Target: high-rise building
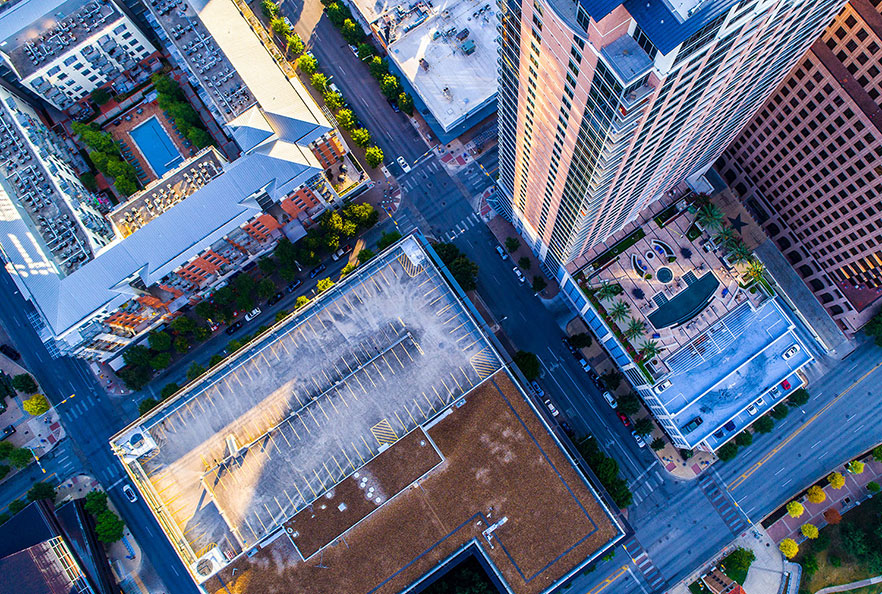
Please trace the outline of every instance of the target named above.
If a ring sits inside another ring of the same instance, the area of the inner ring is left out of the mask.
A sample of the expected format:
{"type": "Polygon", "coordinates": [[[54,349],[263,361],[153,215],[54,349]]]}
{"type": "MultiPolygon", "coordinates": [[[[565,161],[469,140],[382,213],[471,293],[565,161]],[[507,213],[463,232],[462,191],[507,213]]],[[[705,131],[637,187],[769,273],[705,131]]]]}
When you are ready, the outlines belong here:
{"type": "Polygon", "coordinates": [[[879,103],[882,96],[882,15],[882,1],[854,0],[847,5],[721,158],[718,167],[747,207],[834,320],[847,334],[858,330],[882,305],[882,229],[878,197],[882,191],[882,114],[879,103]]]}
{"type": "Polygon", "coordinates": [[[560,280],[586,262],[582,255],[637,218],[639,211],[685,180],[695,184],[841,8],[844,0],[624,0],[581,0],[575,3],[552,0],[508,0],[501,4],[499,70],[500,193],[494,206],[513,221],[551,273],[560,280]]]}

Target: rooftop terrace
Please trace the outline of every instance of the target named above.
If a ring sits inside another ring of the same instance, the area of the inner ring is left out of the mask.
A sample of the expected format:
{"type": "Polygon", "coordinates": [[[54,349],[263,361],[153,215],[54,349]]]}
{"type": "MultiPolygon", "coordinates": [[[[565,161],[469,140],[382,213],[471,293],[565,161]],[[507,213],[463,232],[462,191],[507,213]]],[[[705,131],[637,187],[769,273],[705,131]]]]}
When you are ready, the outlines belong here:
{"type": "MultiPolygon", "coordinates": [[[[310,306],[282,322],[143,419],[114,438],[113,445],[149,501],[188,565],[215,545],[228,560],[265,538],[322,496],[332,497],[340,483],[404,436],[413,433],[501,366],[488,342],[414,237],[409,237],[344,279],[310,306]]],[[[395,490],[379,492],[373,506],[380,507],[395,490]]]]}

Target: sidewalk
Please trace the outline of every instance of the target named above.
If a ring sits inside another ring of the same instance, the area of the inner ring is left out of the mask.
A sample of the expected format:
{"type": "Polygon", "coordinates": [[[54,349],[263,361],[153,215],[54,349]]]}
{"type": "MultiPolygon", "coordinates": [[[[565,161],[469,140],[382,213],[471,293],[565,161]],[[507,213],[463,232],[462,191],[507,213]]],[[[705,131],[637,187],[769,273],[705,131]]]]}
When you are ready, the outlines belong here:
{"type": "MultiPolygon", "coordinates": [[[[26,412],[23,407],[23,401],[32,395],[18,392],[16,397],[7,399],[7,408],[0,416],[0,428],[12,426],[16,429],[6,440],[19,448],[27,448],[33,450],[37,456],[44,456],[59,441],[66,435],[54,406],[42,415],[35,417],[26,412]]],[[[0,371],[12,377],[16,375],[28,373],[26,369],[4,355],[0,354],[0,371]]],[[[38,383],[38,393],[46,394],[38,383]]]]}

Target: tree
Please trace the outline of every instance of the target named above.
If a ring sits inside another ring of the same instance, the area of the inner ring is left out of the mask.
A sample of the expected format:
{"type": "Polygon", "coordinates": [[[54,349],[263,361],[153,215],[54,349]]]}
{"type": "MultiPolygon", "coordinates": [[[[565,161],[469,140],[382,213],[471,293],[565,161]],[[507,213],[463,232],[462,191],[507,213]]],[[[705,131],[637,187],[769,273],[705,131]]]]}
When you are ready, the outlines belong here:
{"type": "Polygon", "coordinates": [[[311,75],[317,71],[318,63],[316,59],[308,54],[302,54],[297,60],[297,65],[304,74],[311,75]]]}
{"type": "Polygon", "coordinates": [[[341,271],[341,278],[347,275],[356,269],[356,264],[350,263],[346,265],[345,265],[343,269],[341,271]]]}
{"type": "Polygon", "coordinates": [[[366,203],[351,204],[343,209],[343,219],[354,222],[360,229],[372,227],[377,221],[379,217],[378,211],[372,205],[366,203]]]}
{"type": "Polygon", "coordinates": [[[525,271],[529,271],[531,267],[531,262],[528,256],[522,256],[518,261],[518,266],[525,271]]]}
{"type": "Polygon", "coordinates": [[[110,543],[118,541],[122,538],[124,530],[124,523],[118,516],[109,509],[106,509],[97,516],[95,532],[99,540],[105,543],[110,543]]]}
{"type": "Polygon", "coordinates": [[[286,45],[286,51],[297,57],[303,53],[305,49],[304,43],[297,33],[293,33],[285,36],[286,45]]]}
{"type": "Polygon", "coordinates": [[[398,94],[397,100],[397,104],[400,110],[405,113],[409,115],[413,115],[414,104],[413,99],[410,94],[403,91],[398,94]]]}
{"type": "Polygon", "coordinates": [[[537,293],[543,290],[547,287],[547,282],[543,276],[538,274],[533,277],[532,283],[532,287],[533,291],[537,293]]]}
{"type": "Polygon", "coordinates": [[[753,428],[756,432],[763,433],[763,434],[770,433],[774,427],[774,422],[770,416],[762,416],[754,423],[753,428]]]}
{"type": "Polygon", "coordinates": [[[189,368],[186,375],[189,380],[194,380],[205,372],[205,368],[198,363],[194,362],[189,368]]]}
{"type": "Polygon", "coordinates": [[[745,430],[737,434],[735,438],[735,443],[740,447],[744,447],[752,444],[753,439],[752,435],[749,431],[745,430]]]}
{"type": "Polygon", "coordinates": [[[169,350],[172,345],[172,340],[170,335],[161,331],[153,331],[148,336],[148,341],[151,350],[161,352],[169,350]]]}
{"type": "Polygon", "coordinates": [[[834,489],[840,489],[844,486],[845,482],[844,476],[841,473],[835,472],[828,475],[827,480],[829,485],[834,489]]]}
{"type": "Polygon", "coordinates": [[[399,82],[396,76],[386,73],[380,81],[380,88],[383,95],[390,99],[395,99],[401,91],[399,82]]]}
{"type": "Polygon", "coordinates": [[[125,196],[129,196],[133,194],[138,191],[138,187],[137,183],[131,179],[123,177],[119,177],[114,180],[114,184],[116,188],[119,192],[125,196]]]}
{"type": "Polygon", "coordinates": [[[359,264],[362,264],[368,261],[374,257],[373,251],[367,248],[363,248],[365,249],[360,250],[357,257],[359,264]]]}
{"type": "Polygon", "coordinates": [[[518,351],[513,358],[514,363],[518,366],[527,380],[531,381],[537,379],[540,374],[540,364],[538,358],[534,353],[523,351],[518,351]]]}
{"type": "Polygon", "coordinates": [[[739,240],[729,248],[729,259],[734,263],[744,263],[750,261],[753,255],[753,253],[743,242],[739,240]]]}
{"type": "Polygon", "coordinates": [[[328,90],[324,92],[324,100],[327,107],[333,111],[336,111],[342,108],[344,102],[343,97],[340,93],[334,91],[328,90]]]}
{"type": "Polygon", "coordinates": [[[190,348],[190,344],[186,337],[182,336],[178,336],[174,341],[174,346],[175,350],[179,353],[185,353],[190,348]]]}
{"type": "Polygon", "coordinates": [[[567,342],[573,347],[577,349],[586,348],[591,346],[593,340],[590,334],[586,332],[581,332],[568,337],[567,342]]]}
{"type": "Polygon", "coordinates": [[[599,287],[596,291],[596,295],[599,300],[603,301],[612,298],[619,294],[621,290],[619,286],[611,283],[605,283],[599,287]]]}
{"type": "Polygon", "coordinates": [[[129,365],[120,370],[117,374],[123,381],[128,388],[136,391],[141,389],[147,385],[152,378],[152,373],[148,366],[137,366],[129,365]]]}
{"type": "Polygon", "coordinates": [[[381,81],[388,71],[388,65],[378,56],[374,56],[368,63],[370,73],[372,77],[379,81],[381,81]]]}
{"type": "Polygon", "coordinates": [[[258,283],[257,290],[258,296],[262,299],[267,299],[273,296],[276,292],[276,286],[272,279],[268,278],[264,278],[258,283]]]}
{"type": "Polygon", "coordinates": [[[291,34],[290,28],[284,20],[280,18],[276,17],[271,19],[270,23],[270,27],[273,32],[277,35],[283,38],[291,34]]]}
{"type": "Polygon", "coordinates": [[[90,94],[90,98],[95,104],[100,106],[106,104],[112,98],[111,95],[107,89],[102,87],[94,89],[90,94]]]}
{"type": "Polygon", "coordinates": [[[764,265],[759,260],[750,260],[745,271],[745,277],[752,282],[758,282],[763,279],[765,271],[764,265]]]}
{"type": "Polygon", "coordinates": [[[126,364],[137,366],[145,366],[149,364],[152,354],[148,348],[142,345],[135,345],[128,348],[123,354],[123,359],[126,364]]]}
{"type": "Polygon", "coordinates": [[[295,304],[295,309],[299,309],[303,307],[308,304],[310,301],[309,297],[303,296],[299,296],[296,301],[295,304]]]}
{"type": "Polygon", "coordinates": [[[331,22],[335,27],[340,28],[349,15],[349,13],[339,2],[332,2],[326,6],[325,12],[331,22]]]}
{"type": "Polygon", "coordinates": [[[634,393],[628,392],[627,394],[623,395],[617,399],[617,409],[624,414],[629,416],[637,413],[640,409],[640,402],[634,393]]]}
{"type": "Polygon", "coordinates": [[[782,402],[775,406],[771,411],[771,415],[774,419],[779,420],[783,420],[789,413],[789,409],[786,404],[782,402]]]}
{"type": "Polygon", "coordinates": [[[171,363],[171,354],[167,352],[159,353],[151,359],[151,367],[155,370],[159,370],[166,369],[171,363]]]}
{"type": "Polygon", "coordinates": [[[186,132],[186,137],[198,148],[203,148],[213,143],[213,139],[207,131],[199,127],[193,127],[186,132]]]}
{"type": "Polygon", "coordinates": [[[786,505],[786,509],[791,518],[798,518],[803,515],[804,511],[804,506],[800,502],[793,500],[786,505]]]}
{"type": "Polygon", "coordinates": [[[818,528],[814,525],[810,523],[806,523],[801,526],[801,533],[807,538],[813,540],[817,538],[819,534],[818,528]]]}
{"type": "Polygon", "coordinates": [[[148,397],[141,401],[138,406],[139,414],[141,416],[145,415],[151,410],[156,407],[160,403],[156,399],[148,397]]]}
{"type": "Polygon", "coordinates": [[[336,115],[337,122],[342,129],[347,130],[353,130],[357,124],[357,120],[351,109],[345,108],[339,110],[336,115]]]}
{"type": "Polygon", "coordinates": [[[853,474],[862,474],[865,468],[865,464],[858,460],[854,460],[846,464],[846,470],[853,474]]]}
{"type": "Polygon", "coordinates": [[[730,441],[726,443],[717,450],[716,453],[719,459],[725,462],[733,459],[737,456],[738,446],[730,441]]]}
{"type": "Polygon", "coordinates": [[[507,237],[505,241],[505,246],[508,252],[512,253],[518,250],[521,244],[517,238],[513,237],[507,237]]]}
{"type": "Polygon", "coordinates": [[[322,94],[327,90],[328,80],[327,76],[319,72],[317,72],[311,75],[310,81],[311,85],[322,94]]]}
{"type": "Polygon", "coordinates": [[[650,444],[650,448],[654,451],[658,451],[664,448],[666,444],[663,438],[659,437],[653,439],[650,444]]]}
{"type": "Polygon", "coordinates": [[[107,509],[107,495],[104,491],[92,490],[84,497],[84,507],[87,512],[94,516],[100,514],[103,510],[107,509]]]}
{"type": "Polygon", "coordinates": [[[371,141],[371,136],[368,130],[363,127],[362,127],[351,130],[351,136],[353,140],[358,146],[362,147],[366,147],[371,141]]]}
{"type": "Polygon", "coordinates": [[[608,312],[609,316],[615,321],[622,321],[629,317],[630,308],[625,302],[621,300],[617,300],[614,304],[612,308],[608,312]]]}
{"type": "Polygon", "coordinates": [[[628,326],[624,333],[625,338],[630,339],[634,339],[638,337],[643,335],[645,331],[645,322],[632,318],[630,321],[628,326]]]}
{"type": "Polygon", "coordinates": [[[50,409],[50,403],[44,395],[38,393],[33,395],[32,397],[23,401],[22,406],[24,410],[33,416],[38,416],[43,414],[50,409]]]}
{"type": "Polygon", "coordinates": [[[209,368],[211,368],[223,362],[224,358],[223,355],[219,354],[215,354],[210,358],[209,363],[209,368]]]}
{"type": "Polygon", "coordinates": [[[27,394],[34,394],[38,389],[38,385],[31,375],[27,373],[23,373],[14,376],[12,380],[12,386],[20,392],[27,394]]]}
{"type": "Polygon", "coordinates": [[[209,301],[201,301],[194,306],[194,311],[196,315],[205,320],[212,319],[217,313],[216,307],[209,301]]]}
{"type": "Polygon", "coordinates": [[[648,418],[642,418],[634,421],[634,430],[637,434],[642,436],[646,436],[651,434],[654,428],[653,422],[648,418]]]}
{"type": "Polygon", "coordinates": [[[168,398],[175,394],[180,388],[177,383],[172,382],[165,385],[161,390],[160,395],[162,399],[168,398]]]}
{"type": "Polygon", "coordinates": [[[382,250],[397,242],[397,241],[401,239],[401,235],[398,231],[383,232],[381,236],[377,243],[377,249],[382,250]]]}
{"type": "Polygon", "coordinates": [[[88,171],[83,173],[79,177],[80,181],[86,189],[92,192],[97,192],[99,188],[97,182],[95,175],[88,171]]]}
{"type": "Polygon", "coordinates": [[[448,267],[451,274],[460,286],[463,291],[471,291],[477,288],[476,277],[478,270],[477,264],[468,259],[466,256],[462,255],[455,259],[448,267]]]}
{"type": "Polygon", "coordinates": [[[34,461],[34,455],[31,450],[24,448],[17,448],[11,452],[8,458],[10,463],[16,468],[20,469],[26,467],[34,461]]]}
{"type": "Polygon", "coordinates": [[[882,462],[882,445],[878,446],[876,446],[872,451],[872,455],[874,460],[880,462],[882,462]]]}
{"type": "Polygon", "coordinates": [[[813,553],[805,556],[802,561],[801,565],[804,573],[810,578],[818,571],[819,567],[818,562],[816,557],[813,553]]]}
{"type": "Polygon", "coordinates": [[[33,502],[45,499],[48,499],[54,502],[56,495],[55,487],[49,483],[45,482],[38,482],[33,484],[27,493],[28,500],[33,502]]]}
{"type": "Polygon", "coordinates": [[[819,485],[814,485],[808,489],[807,495],[808,501],[814,504],[818,504],[823,503],[826,499],[826,493],[819,485]]]}
{"type": "Polygon", "coordinates": [[[335,283],[329,278],[323,278],[318,281],[316,286],[316,290],[318,294],[322,293],[331,288],[335,283]]]}
{"type": "Polygon", "coordinates": [[[704,228],[718,230],[723,227],[724,215],[720,209],[715,204],[709,203],[701,207],[698,212],[696,218],[704,228]]]}
{"type": "Polygon", "coordinates": [[[341,33],[347,43],[351,45],[358,45],[364,41],[364,35],[360,27],[351,19],[347,18],[343,22],[340,28],[341,33]]]}
{"type": "Polygon", "coordinates": [[[663,351],[656,341],[649,340],[641,343],[639,351],[642,356],[646,359],[651,359],[657,356],[663,351]]]}
{"type": "Polygon", "coordinates": [[[370,167],[375,168],[379,166],[383,162],[384,158],[383,151],[379,147],[375,146],[367,147],[365,152],[365,156],[367,163],[370,167]]]}
{"type": "Polygon", "coordinates": [[[374,50],[372,46],[368,43],[360,43],[357,48],[358,55],[359,59],[363,61],[374,55],[374,50]]]}
{"type": "Polygon", "coordinates": [[[715,236],[715,239],[718,245],[722,246],[728,250],[738,239],[736,232],[730,227],[724,227],[719,230],[715,236]]]}
{"type": "Polygon", "coordinates": [[[787,400],[787,404],[791,406],[801,406],[807,403],[809,399],[809,394],[805,388],[799,388],[790,395],[787,400]]]}
{"type": "Polygon", "coordinates": [[[874,341],[877,346],[882,346],[882,312],[879,312],[864,326],[864,330],[868,336],[874,338],[874,341]]]}
{"type": "Polygon", "coordinates": [[[607,390],[614,391],[619,387],[624,376],[614,369],[602,374],[600,378],[607,390]]]}
{"type": "Polygon", "coordinates": [[[872,481],[867,484],[867,488],[870,493],[879,493],[882,488],[877,482],[873,481],[872,481]]]}
{"type": "Polygon", "coordinates": [[[275,17],[279,14],[279,9],[277,4],[271,0],[261,0],[261,10],[265,18],[271,19],[275,17]]]}
{"type": "Polygon", "coordinates": [[[17,499],[13,501],[8,505],[9,512],[14,515],[18,513],[24,509],[29,504],[21,499],[17,499]]]}

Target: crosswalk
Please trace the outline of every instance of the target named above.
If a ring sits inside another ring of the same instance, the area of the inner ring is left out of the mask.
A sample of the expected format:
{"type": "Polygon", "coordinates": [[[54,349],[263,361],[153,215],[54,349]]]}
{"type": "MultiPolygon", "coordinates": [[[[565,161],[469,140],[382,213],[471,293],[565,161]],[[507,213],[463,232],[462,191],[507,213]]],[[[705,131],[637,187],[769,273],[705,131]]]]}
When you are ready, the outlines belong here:
{"type": "MultiPolygon", "coordinates": [[[[401,177],[404,177],[404,181],[400,181],[400,187],[406,191],[410,191],[424,183],[420,177],[415,175],[407,175],[401,177]]],[[[428,162],[428,164],[419,168],[419,172],[436,173],[443,168],[434,160],[428,162]]]]}
{"type": "Polygon", "coordinates": [[[91,395],[85,395],[85,396],[73,398],[64,414],[68,417],[74,419],[86,414],[93,407],[95,403],[91,395]]]}
{"type": "Polygon", "coordinates": [[[657,469],[652,473],[647,473],[645,478],[642,478],[638,481],[640,485],[630,486],[634,500],[634,504],[639,503],[648,497],[655,489],[663,484],[664,480],[661,474],[657,469]]]}
{"type": "Polygon", "coordinates": [[[732,498],[718,480],[710,472],[706,472],[699,477],[698,481],[699,485],[706,496],[732,533],[737,537],[751,525],[742,510],[738,509],[732,498]]]}
{"type": "Polygon", "coordinates": [[[647,552],[634,536],[632,536],[622,544],[635,565],[641,573],[650,587],[653,594],[660,592],[665,585],[665,580],[661,573],[651,560],[647,552]]]}
{"type": "Polygon", "coordinates": [[[481,222],[480,216],[476,213],[473,213],[462,220],[454,226],[454,228],[448,231],[443,235],[444,241],[448,242],[451,241],[463,233],[481,222]]]}

